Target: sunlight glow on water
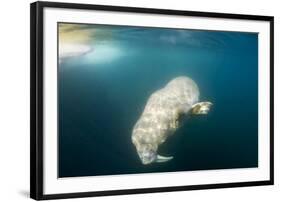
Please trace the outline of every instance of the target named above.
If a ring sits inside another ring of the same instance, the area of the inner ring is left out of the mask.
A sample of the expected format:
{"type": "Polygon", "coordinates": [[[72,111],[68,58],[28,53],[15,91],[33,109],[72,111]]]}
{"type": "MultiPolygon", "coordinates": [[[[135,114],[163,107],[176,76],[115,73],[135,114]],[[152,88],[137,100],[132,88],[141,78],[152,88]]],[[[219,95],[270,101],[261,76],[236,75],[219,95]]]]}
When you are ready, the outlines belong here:
{"type": "Polygon", "coordinates": [[[107,43],[97,44],[93,43],[91,44],[92,50],[92,51],[88,53],[83,56],[82,57],[83,62],[93,64],[105,63],[109,63],[114,62],[114,60],[118,59],[125,55],[124,51],[120,46],[115,44],[107,43]]]}

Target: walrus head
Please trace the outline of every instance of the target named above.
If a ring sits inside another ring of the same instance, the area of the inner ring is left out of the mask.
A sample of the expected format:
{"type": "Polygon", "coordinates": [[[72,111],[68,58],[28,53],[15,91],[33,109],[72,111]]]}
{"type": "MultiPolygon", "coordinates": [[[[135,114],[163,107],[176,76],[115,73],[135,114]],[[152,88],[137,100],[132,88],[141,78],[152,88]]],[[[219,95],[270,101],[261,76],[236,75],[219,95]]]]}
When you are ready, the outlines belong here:
{"type": "Polygon", "coordinates": [[[163,162],[166,162],[174,158],[172,157],[167,157],[157,154],[157,148],[151,144],[141,144],[137,145],[137,152],[140,159],[142,163],[142,164],[146,165],[155,162],[159,163],[163,162]]]}
{"type": "Polygon", "coordinates": [[[148,145],[144,145],[138,148],[140,149],[137,149],[137,152],[141,161],[144,165],[149,164],[156,161],[157,156],[157,152],[152,148],[148,145]]]}

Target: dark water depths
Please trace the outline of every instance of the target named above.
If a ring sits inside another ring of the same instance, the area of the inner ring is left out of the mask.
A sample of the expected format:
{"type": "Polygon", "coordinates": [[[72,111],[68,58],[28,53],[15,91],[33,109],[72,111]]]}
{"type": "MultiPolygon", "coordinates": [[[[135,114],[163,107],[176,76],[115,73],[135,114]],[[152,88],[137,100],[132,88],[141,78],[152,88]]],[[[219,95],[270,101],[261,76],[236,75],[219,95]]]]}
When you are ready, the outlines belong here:
{"type": "Polygon", "coordinates": [[[246,168],[258,166],[258,35],[253,33],[219,32],[165,29],[112,26],[100,26],[95,25],[82,28],[97,33],[89,45],[93,48],[92,52],[63,60],[59,66],[59,177],[107,175],[155,172],[184,171],[214,169],[246,168]],[[178,76],[187,76],[193,79],[200,88],[200,101],[211,101],[214,105],[208,116],[198,116],[188,120],[182,127],[159,148],[159,154],[169,156],[174,156],[174,160],[164,163],[156,163],[148,165],[142,165],[134,146],[131,142],[131,134],[133,126],[139,118],[150,95],[156,90],[163,87],[169,81],[178,76]]]}

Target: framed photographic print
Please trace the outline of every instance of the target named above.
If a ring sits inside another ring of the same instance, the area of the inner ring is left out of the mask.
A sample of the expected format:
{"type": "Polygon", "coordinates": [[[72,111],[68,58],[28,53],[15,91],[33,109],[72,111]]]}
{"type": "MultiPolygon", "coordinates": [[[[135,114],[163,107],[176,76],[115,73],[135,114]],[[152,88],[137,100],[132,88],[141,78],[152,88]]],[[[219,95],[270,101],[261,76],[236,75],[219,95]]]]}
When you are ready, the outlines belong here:
{"type": "Polygon", "coordinates": [[[263,16],[141,8],[47,2],[36,2],[31,4],[31,186],[31,198],[37,200],[124,194],[161,192],[262,185],[273,185],[273,28],[273,16],[263,16]]]}

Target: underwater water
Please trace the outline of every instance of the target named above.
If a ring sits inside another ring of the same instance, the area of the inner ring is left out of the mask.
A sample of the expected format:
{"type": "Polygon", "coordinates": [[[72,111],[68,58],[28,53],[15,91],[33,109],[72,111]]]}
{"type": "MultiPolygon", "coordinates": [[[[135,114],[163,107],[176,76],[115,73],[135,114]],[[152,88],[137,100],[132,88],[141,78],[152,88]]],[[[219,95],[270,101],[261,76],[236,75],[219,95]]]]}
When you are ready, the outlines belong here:
{"type": "Polygon", "coordinates": [[[61,24],[59,26],[59,57],[58,74],[59,140],[59,177],[89,176],[142,173],[186,171],[217,169],[249,168],[258,166],[258,33],[250,33],[154,28],[119,26],[73,24],[61,24]],[[200,115],[187,119],[181,127],[159,147],[158,153],[165,156],[173,156],[173,160],[163,163],[142,164],[131,140],[132,130],[135,124],[140,117],[150,95],[178,76],[186,76],[191,78],[197,83],[200,93],[199,101],[209,101],[214,103],[208,115],[200,115]]]}

